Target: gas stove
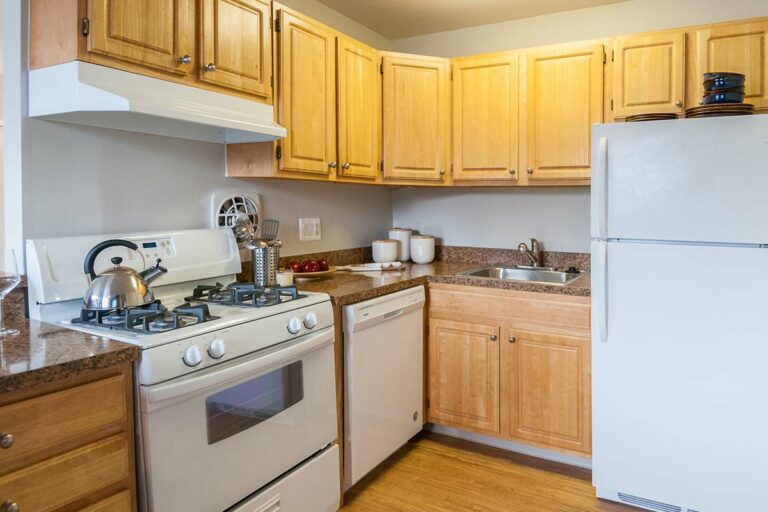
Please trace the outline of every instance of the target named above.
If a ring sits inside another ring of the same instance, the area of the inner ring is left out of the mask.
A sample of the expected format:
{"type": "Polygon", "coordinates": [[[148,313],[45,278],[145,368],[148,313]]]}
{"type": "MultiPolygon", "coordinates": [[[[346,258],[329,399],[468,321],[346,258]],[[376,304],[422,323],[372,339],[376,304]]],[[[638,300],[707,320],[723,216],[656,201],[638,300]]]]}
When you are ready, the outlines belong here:
{"type": "Polygon", "coordinates": [[[103,310],[97,309],[81,308],[80,317],[72,319],[71,323],[76,325],[80,324],[130,332],[149,334],[177,329],[217,319],[220,318],[210,314],[207,304],[195,304],[185,303],[168,310],[159,299],[145,306],[120,309],[103,310]]]}

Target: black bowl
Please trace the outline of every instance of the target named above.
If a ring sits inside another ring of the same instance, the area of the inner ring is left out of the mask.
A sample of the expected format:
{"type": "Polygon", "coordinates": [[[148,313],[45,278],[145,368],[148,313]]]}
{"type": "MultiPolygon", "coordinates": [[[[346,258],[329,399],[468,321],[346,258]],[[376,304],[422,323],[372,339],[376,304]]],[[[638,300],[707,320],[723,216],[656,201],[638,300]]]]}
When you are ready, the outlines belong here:
{"type": "Polygon", "coordinates": [[[738,87],[728,88],[722,89],[708,90],[703,93],[704,97],[715,94],[723,94],[732,93],[745,94],[745,87],[738,87]]]}
{"type": "Polygon", "coordinates": [[[737,73],[706,73],[704,76],[704,88],[706,91],[736,88],[739,87],[743,87],[745,83],[745,75],[737,73]]]}
{"type": "Polygon", "coordinates": [[[703,100],[703,104],[708,105],[712,104],[729,103],[743,103],[745,95],[742,91],[741,93],[735,92],[714,92],[704,96],[703,100]]]}

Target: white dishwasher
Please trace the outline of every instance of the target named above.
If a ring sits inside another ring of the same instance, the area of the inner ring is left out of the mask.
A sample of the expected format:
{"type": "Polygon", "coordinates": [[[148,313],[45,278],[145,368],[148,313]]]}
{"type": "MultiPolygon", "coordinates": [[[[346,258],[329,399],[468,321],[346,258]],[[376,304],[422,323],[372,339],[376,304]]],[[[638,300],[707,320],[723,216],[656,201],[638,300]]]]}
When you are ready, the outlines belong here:
{"type": "Polygon", "coordinates": [[[424,286],[420,286],[344,307],[343,311],[345,382],[345,491],[403,445],[423,428],[424,325],[423,310],[425,299],[424,286]]]}

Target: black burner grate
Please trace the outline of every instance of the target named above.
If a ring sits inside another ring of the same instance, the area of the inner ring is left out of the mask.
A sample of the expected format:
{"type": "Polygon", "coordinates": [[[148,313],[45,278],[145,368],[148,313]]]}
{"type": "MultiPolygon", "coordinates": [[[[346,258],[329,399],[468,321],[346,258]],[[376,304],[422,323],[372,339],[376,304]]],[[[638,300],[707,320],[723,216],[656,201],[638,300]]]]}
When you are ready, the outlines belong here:
{"type": "Polygon", "coordinates": [[[186,303],[179,306],[170,311],[157,300],[152,303],[144,306],[124,309],[98,310],[83,308],[79,317],[71,321],[75,324],[83,324],[96,325],[116,330],[120,330],[147,334],[172,330],[213,320],[219,318],[211,315],[207,304],[194,304],[186,303]]]}
{"type": "Polygon", "coordinates": [[[188,301],[208,302],[225,305],[260,307],[266,307],[305,297],[299,293],[295,286],[279,287],[261,287],[251,283],[233,283],[227,286],[218,283],[214,285],[200,285],[195,288],[192,296],[184,299],[188,301]]]}

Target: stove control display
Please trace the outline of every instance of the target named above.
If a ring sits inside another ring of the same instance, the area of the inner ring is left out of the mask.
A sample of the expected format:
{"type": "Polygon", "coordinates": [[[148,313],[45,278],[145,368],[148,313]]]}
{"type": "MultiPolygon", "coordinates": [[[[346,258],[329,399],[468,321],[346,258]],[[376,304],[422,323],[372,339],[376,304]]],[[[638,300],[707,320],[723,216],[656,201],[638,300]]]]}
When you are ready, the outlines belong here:
{"type": "Polygon", "coordinates": [[[192,345],[185,350],[182,357],[184,363],[188,366],[193,367],[198,365],[202,362],[203,356],[202,352],[199,346],[195,345],[192,345]]]}
{"type": "Polygon", "coordinates": [[[214,338],[211,342],[208,348],[208,352],[211,357],[215,359],[218,359],[224,356],[226,351],[224,340],[218,338],[214,338]]]}
{"type": "Polygon", "coordinates": [[[296,317],[292,317],[289,321],[287,327],[288,332],[292,334],[298,334],[301,329],[301,321],[296,317]]]}
{"type": "Polygon", "coordinates": [[[304,319],[304,325],[309,329],[313,329],[318,323],[318,318],[315,312],[310,311],[306,315],[304,319]]]}

